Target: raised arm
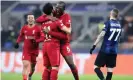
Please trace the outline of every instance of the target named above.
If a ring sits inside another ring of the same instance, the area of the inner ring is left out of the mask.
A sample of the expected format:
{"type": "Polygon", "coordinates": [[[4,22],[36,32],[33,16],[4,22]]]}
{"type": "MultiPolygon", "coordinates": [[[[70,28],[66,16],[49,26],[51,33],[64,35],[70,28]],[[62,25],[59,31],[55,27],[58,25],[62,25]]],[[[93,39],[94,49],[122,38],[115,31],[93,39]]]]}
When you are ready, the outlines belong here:
{"type": "Polygon", "coordinates": [[[66,40],[67,39],[67,35],[63,34],[61,33],[63,32],[59,32],[49,31],[48,34],[53,36],[57,38],[62,40],[66,40]]]}

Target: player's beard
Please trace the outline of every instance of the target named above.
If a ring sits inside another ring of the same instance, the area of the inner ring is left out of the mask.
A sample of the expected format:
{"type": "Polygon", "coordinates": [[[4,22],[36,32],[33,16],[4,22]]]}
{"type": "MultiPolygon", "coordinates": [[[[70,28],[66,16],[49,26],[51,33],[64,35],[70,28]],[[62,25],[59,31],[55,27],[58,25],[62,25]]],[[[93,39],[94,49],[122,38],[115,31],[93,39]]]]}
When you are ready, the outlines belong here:
{"type": "Polygon", "coordinates": [[[64,11],[63,11],[59,9],[57,10],[56,11],[56,17],[58,17],[58,18],[63,15],[64,11]]]}

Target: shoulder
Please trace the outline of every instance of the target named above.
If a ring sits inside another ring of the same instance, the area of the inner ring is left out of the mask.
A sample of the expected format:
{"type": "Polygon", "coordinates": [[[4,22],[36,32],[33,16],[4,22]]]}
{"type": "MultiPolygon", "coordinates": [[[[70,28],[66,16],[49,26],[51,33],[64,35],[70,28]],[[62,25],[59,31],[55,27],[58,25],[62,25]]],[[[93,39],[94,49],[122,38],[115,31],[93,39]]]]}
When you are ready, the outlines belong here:
{"type": "Polygon", "coordinates": [[[27,25],[26,23],[23,27],[22,25],[23,28],[27,27],[27,25]]]}
{"type": "Polygon", "coordinates": [[[108,21],[104,22],[103,29],[101,30],[106,31],[107,31],[110,25],[109,23],[110,23],[109,19],[108,21]]]}
{"type": "Polygon", "coordinates": [[[36,25],[35,24],[35,29],[39,31],[40,31],[42,26],[36,25]]]}
{"type": "Polygon", "coordinates": [[[68,13],[64,13],[64,16],[66,20],[67,21],[71,22],[71,17],[68,13]]]}
{"type": "Polygon", "coordinates": [[[70,14],[69,14],[65,12],[64,15],[66,17],[70,17],[70,14]]]}
{"type": "Polygon", "coordinates": [[[23,26],[22,27],[21,29],[26,29],[27,25],[26,24],[23,26]]]}
{"type": "Polygon", "coordinates": [[[108,20],[103,23],[105,24],[109,24],[110,22],[110,20],[108,20]]]}
{"type": "Polygon", "coordinates": [[[104,21],[104,26],[108,27],[109,25],[110,27],[110,20],[109,20],[105,22],[104,21]]]}

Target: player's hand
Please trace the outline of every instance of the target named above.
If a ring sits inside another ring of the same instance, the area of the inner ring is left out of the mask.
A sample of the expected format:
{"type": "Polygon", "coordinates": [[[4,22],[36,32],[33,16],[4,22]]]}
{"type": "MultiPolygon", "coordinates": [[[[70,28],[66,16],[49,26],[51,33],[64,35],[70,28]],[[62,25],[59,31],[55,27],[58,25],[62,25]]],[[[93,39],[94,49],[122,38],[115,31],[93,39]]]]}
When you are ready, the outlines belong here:
{"type": "Polygon", "coordinates": [[[32,39],[32,41],[31,39],[32,43],[36,45],[37,41],[36,43],[36,40],[32,39]]]}
{"type": "Polygon", "coordinates": [[[37,42],[33,39],[31,40],[34,45],[35,43],[37,42]]]}
{"type": "Polygon", "coordinates": [[[48,33],[50,30],[47,28],[49,27],[47,27],[43,29],[43,31],[45,34],[49,34],[48,33]]]}
{"type": "Polygon", "coordinates": [[[91,55],[94,49],[95,49],[96,45],[92,45],[94,46],[90,49],[90,53],[91,55]]]}
{"type": "Polygon", "coordinates": [[[58,18],[54,17],[52,17],[52,21],[60,20],[58,18]]]}
{"type": "Polygon", "coordinates": [[[33,39],[31,40],[34,45],[36,46],[37,44],[36,40],[33,39]]]}
{"type": "Polygon", "coordinates": [[[60,20],[58,18],[54,17],[49,17],[49,19],[51,19],[53,21],[60,20]]]}
{"type": "Polygon", "coordinates": [[[14,48],[17,49],[19,48],[19,44],[17,43],[15,43],[14,48]]]}

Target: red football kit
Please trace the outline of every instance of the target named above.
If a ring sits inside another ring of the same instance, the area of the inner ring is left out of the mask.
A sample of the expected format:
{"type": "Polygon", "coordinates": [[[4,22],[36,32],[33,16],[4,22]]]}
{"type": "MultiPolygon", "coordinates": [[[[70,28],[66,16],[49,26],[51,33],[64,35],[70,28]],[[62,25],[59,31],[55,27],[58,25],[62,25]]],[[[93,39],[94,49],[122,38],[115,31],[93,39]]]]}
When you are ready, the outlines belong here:
{"type": "MultiPolygon", "coordinates": [[[[51,30],[48,34],[49,34],[61,40],[60,43],[61,44],[60,49],[61,53],[63,56],[67,56],[72,55],[72,51],[70,47],[70,35],[66,33],[65,32],[60,30],[61,31],[57,32],[51,30]]],[[[62,20],[63,24],[67,27],[69,27],[67,28],[71,27],[71,18],[69,14],[65,13],[58,19],[62,20]]],[[[46,17],[45,13],[44,15],[43,15],[36,19],[36,22],[41,23],[42,23],[47,20],[46,17]]]]}
{"type": "MultiPolygon", "coordinates": [[[[70,35],[69,35],[66,33],[62,31],[61,32],[61,28],[59,31],[53,30],[51,29],[48,33],[49,35],[56,38],[60,40],[60,48],[58,48],[58,52],[59,50],[63,56],[71,56],[72,54],[72,52],[70,46],[70,35]]],[[[68,28],[71,27],[71,19],[69,14],[65,13],[58,19],[62,21],[63,25],[67,26],[68,28]]],[[[46,18],[44,17],[47,15],[44,15],[40,16],[37,20],[37,22],[41,23],[45,22],[46,18]]],[[[72,72],[76,80],[79,80],[78,76],[78,72],[76,68],[71,70],[73,71],[72,72]]],[[[47,79],[47,74],[49,74],[50,73],[48,69],[44,70],[43,74],[43,78],[46,79],[47,79]]],[[[57,59],[53,57],[50,57],[54,59],[53,60],[57,59]]],[[[45,60],[43,61],[46,62],[48,58],[45,60]]],[[[51,70],[51,75],[53,73],[51,70]]],[[[47,67],[49,66],[44,65],[47,67]]],[[[44,49],[46,48],[45,46],[44,49]]],[[[51,50],[53,49],[48,49],[51,50]]],[[[55,27],[57,27],[56,25],[55,27]]]]}
{"type": "MultiPolygon", "coordinates": [[[[60,46],[61,50],[61,53],[63,56],[67,56],[72,55],[72,51],[70,45],[70,35],[62,31],[61,30],[62,34],[63,34],[68,37],[66,38],[68,39],[62,40],[61,41],[61,48],[60,46]]],[[[71,18],[69,14],[65,13],[58,19],[62,20],[63,24],[67,27],[70,28],[71,26],[71,18]]]]}
{"type": "MultiPolygon", "coordinates": [[[[45,38],[43,46],[43,52],[44,66],[59,66],[60,62],[60,40],[56,38],[55,37],[48,34],[45,34],[45,38]]],[[[42,24],[42,30],[47,27],[51,30],[50,31],[60,32],[59,31],[59,27],[60,29],[64,26],[60,24],[63,24],[59,21],[51,21],[49,18],[49,20],[42,24]]]]}
{"type": "Polygon", "coordinates": [[[40,38],[42,35],[41,28],[39,26],[35,25],[32,27],[27,26],[29,25],[24,25],[21,30],[17,40],[17,43],[20,43],[21,40],[24,39],[24,43],[23,50],[22,60],[27,60],[33,63],[36,63],[36,57],[38,56],[39,50],[39,43],[33,43],[33,41],[31,40],[35,39],[33,40],[38,39],[41,41],[41,38],[40,38]]]}

